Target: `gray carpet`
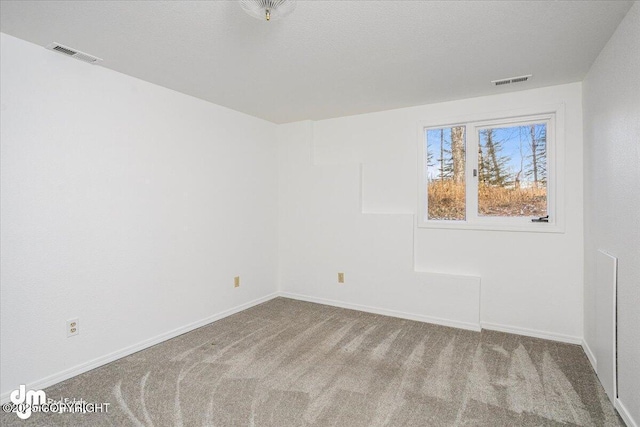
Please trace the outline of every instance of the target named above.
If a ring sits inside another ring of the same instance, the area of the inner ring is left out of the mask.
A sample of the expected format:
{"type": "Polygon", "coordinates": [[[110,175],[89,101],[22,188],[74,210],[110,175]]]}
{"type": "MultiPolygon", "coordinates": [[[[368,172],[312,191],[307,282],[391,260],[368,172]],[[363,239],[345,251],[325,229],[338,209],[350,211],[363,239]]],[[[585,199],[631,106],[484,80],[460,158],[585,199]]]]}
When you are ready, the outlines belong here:
{"type": "Polygon", "coordinates": [[[87,402],[111,402],[108,414],[34,414],[26,421],[21,421],[13,414],[2,414],[5,425],[258,426],[538,426],[572,425],[587,426],[623,426],[606,396],[581,348],[577,346],[489,331],[479,333],[280,298],[268,302],[160,344],[46,389],[48,397],[84,398],[87,402]]]}

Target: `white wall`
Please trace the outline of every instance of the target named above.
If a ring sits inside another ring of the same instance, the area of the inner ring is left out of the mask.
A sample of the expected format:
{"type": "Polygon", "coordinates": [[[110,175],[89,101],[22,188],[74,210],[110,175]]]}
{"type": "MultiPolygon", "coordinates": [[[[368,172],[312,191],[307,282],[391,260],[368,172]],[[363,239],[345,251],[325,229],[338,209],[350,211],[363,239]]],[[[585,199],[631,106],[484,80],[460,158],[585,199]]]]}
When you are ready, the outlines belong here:
{"type": "Polygon", "coordinates": [[[435,318],[460,326],[481,322],[482,326],[579,343],[582,337],[583,278],[582,141],[581,83],[313,122],[301,122],[279,126],[279,246],[280,290],[309,299],[407,314],[411,317],[435,318]],[[561,208],[566,221],[565,232],[560,234],[438,229],[417,229],[415,219],[417,191],[417,127],[420,120],[445,120],[466,115],[510,111],[561,103],[565,105],[564,141],[566,156],[562,185],[564,189],[561,208]],[[441,273],[453,275],[460,280],[445,285],[445,279],[426,273],[441,273]],[[346,284],[338,285],[335,274],[340,271],[346,272],[346,284]],[[473,277],[481,277],[481,296],[473,284],[473,277]],[[454,313],[447,307],[458,306],[460,312],[454,313]]]}
{"type": "Polygon", "coordinates": [[[1,389],[3,397],[20,383],[44,384],[62,379],[75,368],[106,361],[105,355],[168,336],[173,331],[273,293],[276,288],[277,166],[276,125],[96,66],[92,66],[3,34],[1,38],[1,366],[1,389]],[[64,321],[75,316],[80,318],[80,335],[67,339],[64,321]],[[241,288],[233,289],[234,275],[242,276],[241,288]]]}
{"type": "Polygon", "coordinates": [[[596,325],[595,297],[597,293],[595,263],[597,250],[602,249],[618,258],[618,396],[626,415],[640,426],[640,4],[636,1],[593,65],[584,82],[585,191],[585,339],[589,346],[594,346],[596,325]]]}

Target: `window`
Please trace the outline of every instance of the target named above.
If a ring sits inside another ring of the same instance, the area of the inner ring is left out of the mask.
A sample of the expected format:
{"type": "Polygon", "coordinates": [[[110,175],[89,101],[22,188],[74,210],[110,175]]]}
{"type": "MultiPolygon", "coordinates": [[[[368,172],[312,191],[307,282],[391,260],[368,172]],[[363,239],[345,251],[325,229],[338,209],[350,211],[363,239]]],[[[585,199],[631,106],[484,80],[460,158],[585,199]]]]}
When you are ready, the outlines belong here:
{"type": "Polygon", "coordinates": [[[493,120],[476,120],[436,126],[422,125],[420,147],[420,212],[419,225],[427,227],[496,229],[534,231],[558,231],[555,207],[556,182],[555,169],[555,130],[556,112],[551,113],[493,120]]]}
{"type": "Polygon", "coordinates": [[[466,220],[466,193],[465,170],[466,159],[465,126],[454,126],[445,128],[425,129],[427,179],[428,209],[427,214],[429,220],[466,220]]]}

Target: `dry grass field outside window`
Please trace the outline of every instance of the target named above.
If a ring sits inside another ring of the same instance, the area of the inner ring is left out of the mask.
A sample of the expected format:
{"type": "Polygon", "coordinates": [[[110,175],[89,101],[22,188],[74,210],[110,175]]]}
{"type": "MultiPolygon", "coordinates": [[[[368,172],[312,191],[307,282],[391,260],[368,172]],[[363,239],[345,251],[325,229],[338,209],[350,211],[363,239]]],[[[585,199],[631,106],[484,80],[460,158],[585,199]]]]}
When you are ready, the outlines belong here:
{"type": "MultiPolygon", "coordinates": [[[[478,216],[518,217],[522,216],[539,217],[547,215],[547,191],[545,187],[537,188],[533,187],[523,188],[495,186],[480,184],[478,191],[478,216]]],[[[433,220],[465,220],[465,183],[456,183],[451,180],[429,182],[428,188],[428,219],[433,220]]]]}

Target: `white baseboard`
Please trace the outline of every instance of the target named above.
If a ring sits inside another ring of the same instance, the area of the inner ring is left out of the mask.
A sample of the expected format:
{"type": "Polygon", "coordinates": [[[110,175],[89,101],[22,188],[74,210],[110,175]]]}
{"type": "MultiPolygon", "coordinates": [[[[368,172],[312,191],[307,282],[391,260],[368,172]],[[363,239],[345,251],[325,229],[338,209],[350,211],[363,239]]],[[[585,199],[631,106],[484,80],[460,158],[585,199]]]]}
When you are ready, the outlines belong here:
{"type": "Polygon", "coordinates": [[[621,399],[617,398],[614,405],[624,422],[626,423],[627,427],[639,427],[639,426],[631,416],[629,412],[620,400],[621,399]]]}
{"type": "Polygon", "coordinates": [[[578,337],[566,335],[547,332],[524,328],[507,326],[503,325],[486,322],[481,322],[482,329],[497,331],[532,337],[567,343],[574,344],[582,344],[583,340],[581,337],[578,337]]]}
{"type": "Polygon", "coordinates": [[[583,349],[595,372],[597,373],[597,360],[594,354],[585,340],[584,341],[583,339],[581,344],[583,349]]]}
{"type": "Polygon", "coordinates": [[[434,317],[386,309],[362,305],[327,299],[287,292],[279,292],[280,296],[292,299],[316,303],[360,311],[376,314],[418,321],[474,331],[480,331],[480,325],[478,324],[434,317]]]}
{"type": "MultiPolygon", "coordinates": [[[[106,355],[78,365],[33,382],[26,384],[26,389],[40,390],[65,380],[101,366],[170,339],[229,316],[277,297],[279,293],[273,293],[248,302],[192,323],[178,328],[106,355]]],[[[9,401],[11,390],[0,395],[0,403],[3,404],[9,401]]]]}

